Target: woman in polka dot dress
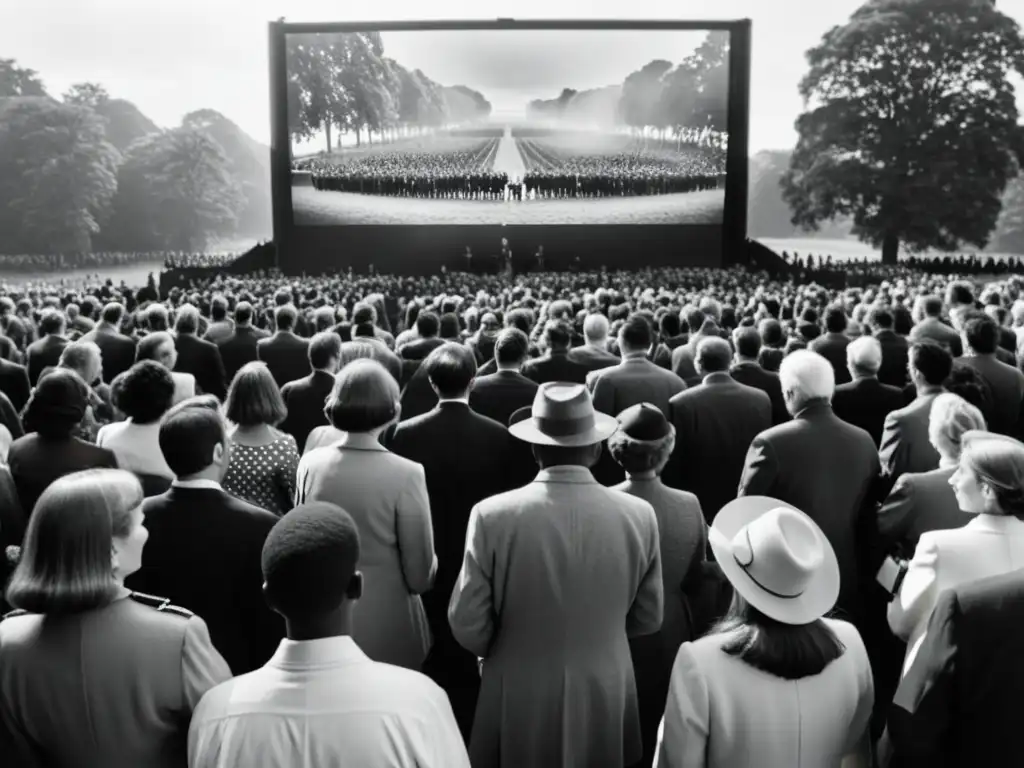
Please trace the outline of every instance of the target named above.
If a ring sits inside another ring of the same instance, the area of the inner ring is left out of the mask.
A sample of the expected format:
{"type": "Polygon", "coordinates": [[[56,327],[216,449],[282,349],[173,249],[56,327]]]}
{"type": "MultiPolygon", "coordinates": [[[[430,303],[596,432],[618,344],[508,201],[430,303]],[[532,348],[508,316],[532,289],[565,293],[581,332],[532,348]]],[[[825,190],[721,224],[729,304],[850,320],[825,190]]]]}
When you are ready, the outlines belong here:
{"type": "Polygon", "coordinates": [[[225,404],[226,417],[231,424],[229,467],[222,484],[225,490],[236,496],[279,515],[283,515],[293,507],[296,474],[299,458],[296,442],[293,437],[274,428],[287,416],[287,410],[275,381],[265,363],[252,361],[241,368],[232,381],[225,404]]]}

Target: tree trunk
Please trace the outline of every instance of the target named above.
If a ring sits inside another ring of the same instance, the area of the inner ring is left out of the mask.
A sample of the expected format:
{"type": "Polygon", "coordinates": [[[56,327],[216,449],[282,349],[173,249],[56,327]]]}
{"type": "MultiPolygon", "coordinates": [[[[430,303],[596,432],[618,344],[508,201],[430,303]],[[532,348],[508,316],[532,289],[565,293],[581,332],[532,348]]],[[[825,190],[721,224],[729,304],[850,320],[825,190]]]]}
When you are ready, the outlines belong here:
{"type": "Polygon", "coordinates": [[[887,232],[884,237],[882,245],[882,263],[886,265],[895,265],[898,261],[899,247],[900,243],[899,234],[892,232],[887,232]]]}
{"type": "Polygon", "coordinates": [[[325,127],[327,148],[327,152],[329,155],[332,151],[331,128],[331,121],[325,121],[325,127]]]}
{"type": "Polygon", "coordinates": [[[361,146],[361,130],[358,124],[355,128],[356,144],[357,148],[361,146]]]}

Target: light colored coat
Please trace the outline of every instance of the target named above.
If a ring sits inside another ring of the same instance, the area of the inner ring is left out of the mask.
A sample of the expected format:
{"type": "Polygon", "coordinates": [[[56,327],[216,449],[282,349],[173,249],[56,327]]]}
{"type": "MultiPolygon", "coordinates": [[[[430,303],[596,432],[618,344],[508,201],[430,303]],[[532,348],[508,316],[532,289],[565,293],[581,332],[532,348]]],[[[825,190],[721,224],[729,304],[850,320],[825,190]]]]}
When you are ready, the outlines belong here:
{"type": "Polygon", "coordinates": [[[449,606],[449,619],[456,641],[483,660],[481,686],[470,745],[473,768],[539,766],[547,768],[620,768],[641,759],[641,742],[636,690],[628,638],[658,631],[664,610],[657,517],[650,503],[599,485],[586,467],[560,465],[542,470],[528,486],[486,499],[472,508],[464,563],[449,606]]]}
{"type": "Polygon", "coordinates": [[[760,670],[721,650],[728,635],[713,634],[682,645],[673,668],[665,714],[659,733],[655,765],[659,768],[734,768],[750,766],[769,768],[837,768],[852,755],[869,755],[869,724],[874,698],[871,669],[865,646],[856,629],[845,621],[824,620],[845,647],[845,652],[818,674],[791,682],[760,670]]]}
{"type": "Polygon", "coordinates": [[[898,596],[888,606],[888,621],[893,633],[909,642],[903,673],[909,668],[923,640],[930,616],[940,593],[947,589],[984,578],[1004,574],[1024,567],[1024,522],[1012,517],[983,514],[975,517],[962,528],[928,532],[922,534],[898,596]]]}
{"type": "Polygon", "coordinates": [[[316,500],[337,504],[352,516],[359,530],[361,550],[359,568],[364,577],[364,592],[356,605],[352,635],[359,647],[373,660],[419,670],[433,642],[420,596],[432,586],[437,567],[429,503],[423,466],[389,452],[375,437],[360,433],[343,433],[343,437],[333,444],[313,450],[301,458],[297,474],[296,505],[316,500]]]}

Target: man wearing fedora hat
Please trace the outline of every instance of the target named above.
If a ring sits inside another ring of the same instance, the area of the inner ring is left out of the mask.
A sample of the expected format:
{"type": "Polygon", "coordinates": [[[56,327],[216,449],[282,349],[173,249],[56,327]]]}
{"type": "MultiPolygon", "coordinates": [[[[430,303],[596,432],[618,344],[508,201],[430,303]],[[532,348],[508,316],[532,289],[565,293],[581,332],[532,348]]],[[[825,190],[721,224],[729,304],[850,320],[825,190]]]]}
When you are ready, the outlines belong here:
{"type": "Polygon", "coordinates": [[[482,660],[480,694],[469,748],[473,766],[576,766],[620,768],[640,761],[642,753],[637,697],[628,639],[658,631],[662,621],[664,601],[656,515],[649,502],[600,486],[589,471],[601,452],[601,443],[618,428],[615,419],[596,411],[584,385],[553,382],[541,385],[531,409],[513,414],[510,434],[530,444],[541,471],[530,485],[479,502],[470,515],[463,566],[449,604],[449,620],[456,640],[482,660]]]}

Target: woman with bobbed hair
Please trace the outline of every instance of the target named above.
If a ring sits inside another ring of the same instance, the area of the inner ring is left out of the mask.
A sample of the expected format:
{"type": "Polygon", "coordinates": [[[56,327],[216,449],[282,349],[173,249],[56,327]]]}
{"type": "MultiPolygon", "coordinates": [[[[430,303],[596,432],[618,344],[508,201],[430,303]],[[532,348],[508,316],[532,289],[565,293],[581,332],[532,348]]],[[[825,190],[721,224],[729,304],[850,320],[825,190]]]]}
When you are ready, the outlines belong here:
{"type": "Polygon", "coordinates": [[[170,371],[155,361],[143,360],[117,376],[112,386],[112,393],[117,394],[113,405],[126,416],[126,420],[105,425],[98,432],[96,444],[114,451],[119,467],[139,474],[173,480],[175,476],[167,464],[159,445],[160,420],[173,404],[175,384],[170,371]]]}
{"type": "Polygon", "coordinates": [[[949,481],[959,465],[963,435],[969,431],[986,430],[986,423],[981,411],[958,395],[946,392],[939,395],[932,402],[929,424],[929,441],[940,457],[939,468],[927,472],[902,474],[881,507],[877,518],[882,551],[893,553],[898,560],[911,557],[922,534],[930,531],[960,528],[971,519],[962,512],[949,481]]]}
{"type": "Polygon", "coordinates": [[[949,481],[961,511],[975,516],[958,529],[927,532],[921,535],[912,560],[901,567],[892,590],[895,596],[888,608],[888,620],[893,633],[909,643],[903,671],[909,667],[923,638],[932,611],[941,591],[964,583],[1011,572],[1024,567],[1024,444],[1012,438],[982,431],[968,431],[961,436],[961,452],[958,464],[949,481]]]}
{"type": "Polygon", "coordinates": [[[139,568],[147,536],[142,508],[143,492],[137,478],[122,470],[92,470],[72,474],[55,481],[41,496],[29,524],[17,566],[7,589],[7,599],[17,610],[0,621],[0,751],[12,766],[137,766],[179,768],[187,764],[186,737],[191,713],[205,692],[231,676],[228,666],[212,644],[204,620],[159,598],[133,593],[124,586],[124,579],[139,568]]]}
{"type": "Polygon", "coordinates": [[[237,372],[230,386],[224,406],[225,417],[231,424],[229,466],[222,483],[225,490],[253,504],[281,516],[291,509],[295,490],[295,475],[299,460],[297,445],[294,437],[275,428],[287,417],[287,408],[272,374],[265,362],[249,362],[237,372]]]}
{"type": "Polygon", "coordinates": [[[343,435],[332,444],[313,450],[302,457],[298,471],[296,505],[316,501],[330,502],[347,510],[358,526],[362,549],[361,568],[365,576],[365,586],[354,621],[353,639],[371,659],[413,669],[419,669],[433,643],[420,595],[432,587],[437,568],[429,503],[423,466],[388,451],[380,442],[380,434],[401,417],[399,386],[383,366],[372,360],[356,360],[338,372],[324,411],[333,427],[343,435]]]}

